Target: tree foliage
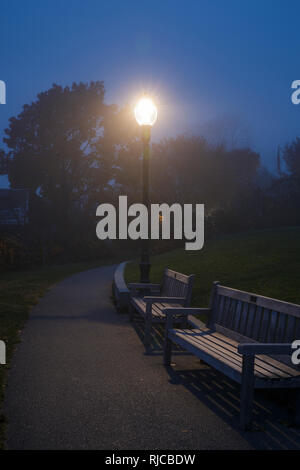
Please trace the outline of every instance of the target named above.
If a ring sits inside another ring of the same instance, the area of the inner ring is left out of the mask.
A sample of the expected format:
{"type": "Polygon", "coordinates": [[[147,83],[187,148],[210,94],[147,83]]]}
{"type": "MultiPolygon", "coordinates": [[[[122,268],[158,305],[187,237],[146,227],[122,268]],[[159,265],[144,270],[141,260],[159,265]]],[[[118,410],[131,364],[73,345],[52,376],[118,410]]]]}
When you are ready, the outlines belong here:
{"type": "Polygon", "coordinates": [[[9,126],[5,131],[6,136],[4,141],[9,149],[8,156],[8,175],[12,188],[26,187],[30,189],[51,201],[79,201],[87,191],[93,189],[97,182],[99,187],[106,188],[108,183],[107,179],[113,163],[111,154],[106,147],[106,152],[100,152],[105,146],[105,121],[112,109],[104,103],[104,86],[102,82],[93,82],[89,84],[75,83],[70,87],[63,87],[55,85],[49,90],[38,95],[36,101],[23,107],[23,111],[15,118],[11,118],[9,126]]]}
{"type": "Polygon", "coordinates": [[[291,175],[295,177],[300,178],[300,138],[298,137],[291,143],[286,145],[284,149],[284,151],[283,158],[286,164],[288,170],[290,174],[291,175]]]}

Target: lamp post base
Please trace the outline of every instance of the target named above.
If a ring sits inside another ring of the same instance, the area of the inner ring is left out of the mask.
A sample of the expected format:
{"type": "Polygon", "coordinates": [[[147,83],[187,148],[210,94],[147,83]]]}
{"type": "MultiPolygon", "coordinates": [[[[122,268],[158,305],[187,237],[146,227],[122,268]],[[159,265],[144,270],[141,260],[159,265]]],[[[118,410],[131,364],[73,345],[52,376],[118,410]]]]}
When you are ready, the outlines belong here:
{"type": "Polygon", "coordinates": [[[140,268],[140,282],[143,283],[148,283],[150,282],[149,279],[150,268],[151,266],[150,262],[142,262],[139,264],[140,268]]]}

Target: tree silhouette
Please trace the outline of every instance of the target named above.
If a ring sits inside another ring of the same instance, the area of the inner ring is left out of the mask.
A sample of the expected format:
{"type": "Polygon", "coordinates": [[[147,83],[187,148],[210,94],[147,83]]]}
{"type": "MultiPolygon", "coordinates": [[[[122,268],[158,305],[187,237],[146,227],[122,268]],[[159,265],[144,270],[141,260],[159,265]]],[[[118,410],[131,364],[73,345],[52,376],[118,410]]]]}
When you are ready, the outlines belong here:
{"type": "Polygon", "coordinates": [[[69,234],[72,230],[72,219],[75,212],[85,212],[91,210],[92,201],[103,198],[110,189],[109,183],[114,176],[114,156],[113,147],[106,135],[105,126],[117,109],[104,103],[105,92],[103,82],[90,82],[89,84],[73,83],[71,87],[62,87],[55,84],[48,90],[39,94],[36,101],[23,107],[22,112],[15,118],[10,119],[9,124],[4,141],[9,149],[6,156],[2,155],[1,161],[6,164],[10,183],[12,188],[27,188],[48,202],[48,209],[52,208],[55,218],[56,225],[69,234]]]}
{"type": "Polygon", "coordinates": [[[296,139],[291,143],[286,145],[284,149],[283,156],[283,158],[286,164],[288,170],[291,175],[295,177],[300,178],[300,138],[296,136],[296,139]]]}

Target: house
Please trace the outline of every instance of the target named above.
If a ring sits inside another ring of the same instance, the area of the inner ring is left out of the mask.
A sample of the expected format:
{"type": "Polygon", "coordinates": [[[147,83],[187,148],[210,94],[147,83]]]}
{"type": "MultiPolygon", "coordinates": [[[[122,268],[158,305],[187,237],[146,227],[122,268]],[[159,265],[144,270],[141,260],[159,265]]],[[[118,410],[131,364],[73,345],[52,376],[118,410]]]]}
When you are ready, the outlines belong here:
{"type": "Polygon", "coordinates": [[[0,229],[13,229],[23,227],[28,223],[29,199],[29,189],[0,189],[0,229]]]}

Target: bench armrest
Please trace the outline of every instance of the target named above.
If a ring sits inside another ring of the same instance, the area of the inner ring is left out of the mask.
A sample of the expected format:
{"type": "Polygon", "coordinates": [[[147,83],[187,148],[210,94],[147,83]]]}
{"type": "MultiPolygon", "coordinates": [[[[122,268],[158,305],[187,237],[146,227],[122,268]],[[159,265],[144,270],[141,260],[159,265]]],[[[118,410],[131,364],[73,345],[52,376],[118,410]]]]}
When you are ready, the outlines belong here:
{"type": "Polygon", "coordinates": [[[205,313],[210,313],[211,309],[207,308],[197,308],[172,307],[168,308],[165,308],[161,311],[166,315],[167,319],[166,324],[166,329],[165,331],[167,336],[167,330],[173,328],[173,321],[176,316],[182,317],[186,317],[190,315],[199,315],[205,313]]]}
{"type": "Polygon", "coordinates": [[[290,355],[293,353],[292,344],[288,343],[243,343],[238,345],[238,353],[245,355],[257,355],[264,354],[268,355],[269,354],[274,355],[278,354],[279,355],[290,355]]]}
{"type": "Polygon", "coordinates": [[[154,296],[144,296],[143,299],[147,304],[151,304],[159,302],[168,303],[183,303],[187,300],[186,299],[185,297],[174,297],[154,296]]]}

